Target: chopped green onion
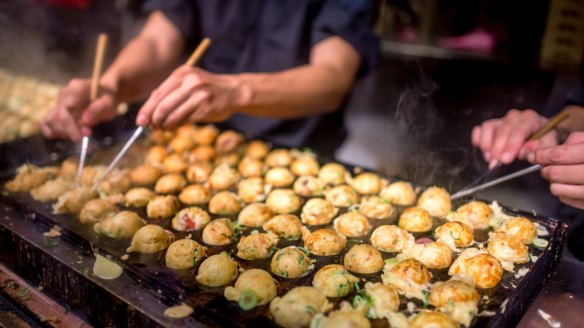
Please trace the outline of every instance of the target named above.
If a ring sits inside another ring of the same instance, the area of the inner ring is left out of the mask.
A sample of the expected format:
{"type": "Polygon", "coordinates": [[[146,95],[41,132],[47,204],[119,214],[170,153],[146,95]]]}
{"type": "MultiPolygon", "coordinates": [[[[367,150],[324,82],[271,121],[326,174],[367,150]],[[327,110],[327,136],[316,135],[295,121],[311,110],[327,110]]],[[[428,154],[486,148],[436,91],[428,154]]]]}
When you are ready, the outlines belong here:
{"type": "Polygon", "coordinates": [[[247,289],[242,291],[241,291],[239,299],[239,305],[242,309],[246,311],[251,309],[255,307],[257,304],[257,297],[256,293],[252,290],[251,289],[247,289]]]}
{"type": "Polygon", "coordinates": [[[316,308],[315,307],[311,305],[307,305],[306,308],[306,312],[313,314],[316,314],[318,312],[316,308]]]}
{"type": "Polygon", "coordinates": [[[547,240],[539,238],[537,238],[533,241],[533,245],[537,248],[544,249],[548,246],[549,242],[547,240]]]}
{"type": "Polygon", "coordinates": [[[395,257],[393,258],[389,258],[384,260],[385,263],[388,264],[394,264],[398,262],[397,258],[395,257]]]}

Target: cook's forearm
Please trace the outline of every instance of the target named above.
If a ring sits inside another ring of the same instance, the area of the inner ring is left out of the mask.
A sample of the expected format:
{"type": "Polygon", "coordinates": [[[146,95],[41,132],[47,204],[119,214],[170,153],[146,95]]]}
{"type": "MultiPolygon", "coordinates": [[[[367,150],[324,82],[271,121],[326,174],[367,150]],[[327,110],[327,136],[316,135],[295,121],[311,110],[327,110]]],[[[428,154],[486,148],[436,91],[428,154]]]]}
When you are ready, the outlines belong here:
{"type": "Polygon", "coordinates": [[[360,56],[354,48],[340,37],[333,36],[318,43],[312,49],[309,64],[274,73],[244,74],[239,75],[242,92],[240,107],[236,110],[250,115],[276,117],[276,118],[289,119],[330,112],[336,109],[340,105],[352,86],[360,63],[360,56]]]}

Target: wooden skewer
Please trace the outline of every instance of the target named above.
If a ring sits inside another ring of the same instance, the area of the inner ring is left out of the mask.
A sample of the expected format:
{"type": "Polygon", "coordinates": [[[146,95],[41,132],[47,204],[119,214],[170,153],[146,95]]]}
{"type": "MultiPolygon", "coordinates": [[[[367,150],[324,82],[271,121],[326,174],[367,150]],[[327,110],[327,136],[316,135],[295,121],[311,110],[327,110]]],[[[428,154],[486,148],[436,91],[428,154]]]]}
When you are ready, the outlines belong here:
{"type": "Polygon", "coordinates": [[[97,98],[98,92],[99,80],[101,73],[103,62],[104,57],[108,39],[108,36],[104,33],[100,33],[97,44],[96,52],[93,69],[91,84],[91,91],[90,96],[91,102],[97,98]]]}
{"type": "Polygon", "coordinates": [[[563,111],[549,119],[547,123],[540,129],[529,138],[528,141],[531,141],[536,140],[540,138],[558,125],[569,117],[569,113],[565,111],[563,111]]]}
{"type": "Polygon", "coordinates": [[[186,63],[186,65],[191,66],[193,66],[197,64],[197,63],[204,54],[210,45],[212,41],[208,38],[204,38],[193,52],[189,58],[186,63]]]}

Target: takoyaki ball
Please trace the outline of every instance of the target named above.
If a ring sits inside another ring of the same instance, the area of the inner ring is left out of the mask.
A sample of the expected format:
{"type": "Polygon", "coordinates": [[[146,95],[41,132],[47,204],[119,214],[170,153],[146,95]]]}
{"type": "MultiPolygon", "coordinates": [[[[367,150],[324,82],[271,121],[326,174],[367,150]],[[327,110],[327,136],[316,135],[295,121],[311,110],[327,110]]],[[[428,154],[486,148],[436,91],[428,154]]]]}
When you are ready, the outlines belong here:
{"type": "Polygon", "coordinates": [[[367,196],[362,199],[359,208],[359,212],[364,215],[368,218],[373,219],[389,219],[394,215],[395,211],[394,207],[389,202],[382,198],[378,196],[367,196]]]}
{"type": "Polygon", "coordinates": [[[293,187],[294,192],[299,195],[305,197],[310,197],[321,196],[323,192],[325,186],[324,182],[313,176],[300,176],[295,180],[293,187]]]}
{"type": "Polygon", "coordinates": [[[60,166],[59,172],[59,176],[65,178],[71,178],[76,177],[78,169],[79,162],[79,158],[75,157],[69,157],[62,162],[60,166]]]}
{"type": "Polygon", "coordinates": [[[163,172],[159,167],[149,164],[143,164],[136,167],[130,171],[130,176],[133,186],[150,186],[155,184],[158,179],[162,176],[163,172]]]}
{"type": "Polygon", "coordinates": [[[94,224],[93,228],[96,233],[115,239],[123,239],[130,238],[141,228],[145,225],[145,221],[136,213],[129,211],[122,211],[112,216],[110,216],[101,221],[94,224]]]}
{"type": "Polygon", "coordinates": [[[292,173],[298,176],[317,176],[320,169],[320,166],[314,156],[304,155],[292,161],[291,166],[290,164],[290,169],[292,173]]]}
{"type": "Polygon", "coordinates": [[[239,182],[237,187],[238,195],[243,201],[247,203],[258,202],[265,200],[266,196],[266,187],[262,178],[258,177],[252,177],[250,178],[244,179],[239,182]]]}
{"type": "Polygon", "coordinates": [[[205,244],[216,246],[225,245],[231,244],[237,237],[235,232],[234,225],[230,219],[224,218],[213,220],[208,224],[204,227],[202,234],[202,239],[205,244]]]}
{"type": "Polygon", "coordinates": [[[231,188],[235,186],[240,179],[239,175],[236,170],[227,165],[223,164],[216,167],[213,171],[209,177],[209,181],[210,185],[213,190],[226,190],[231,188]]]}
{"type": "Polygon", "coordinates": [[[347,185],[338,185],[324,192],[326,199],[332,203],[336,207],[349,207],[359,202],[359,196],[356,191],[351,187],[347,185]]]}
{"type": "Polygon", "coordinates": [[[285,149],[275,149],[268,153],[265,159],[265,164],[271,167],[288,167],[291,163],[293,159],[289,151],[285,149]]]}
{"type": "Polygon", "coordinates": [[[525,244],[531,244],[537,236],[537,226],[530,220],[524,217],[516,217],[508,219],[502,225],[497,231],[502,232],[509,236],[515,237],[522,241],[525,244]]]}
{"type": "Polygon", "coordinates": [[[248,205],[242,209],[238,216],[238,223],[245,226],[252,227],[260,227],[274,216],[274,212],[271,208],[266,205],[262,203],[253,203],[248,205]]]}
{"type": "Polygon", "coordinates": [[[274,319],[278,325],[287,328],[298,328],[307,327],[310,323],[313,317],[318,313],[323,313],[329,310],[332,306],[321,292],[315,288],[306,286],[300,286],[292,289],[282,297],[276,297],[271,301],[269,309],[274,319]]]}
{"type": "Polygon", "coordinates": [[[382,186],[381,179],[377,174],[369,172],[365,172],[367,173],[362,173],[355,177],[351,183],[354,189],[359,193],[363,195],[367,195],[378,194],[380,191],[382,186]]]}
{"type": "Polygon", "coordinates": [[[399,294],[396,287],[389,285],[385,285],[381,283],[366,282],[364,291],[366,296],[371,302],[366,302],[368,307],[367,312],[368,314],[377,319],[385,318],[389,312],[398,312],[400,304],[399,294]]]}
{"type": "Polygon", "coordinates": [[[412,207],[405,210],[400,216],[398,223],[399,227],[404,229],[410,232],[426,232],[432,230],[433,222],[428,211],[418,207],[412,207]]]}
{"type": "Polygon", "coordinates": [[[174,153],[169,155],[165,157],[162,164],[165,172],[168,173],[182,173],[186,171],[188,167],[188,164],[186,160],[182,155],[174,153]]]}
{"type": "Polygon", "coordinates": [[[458,328],[459,326],[456,322],[447,315],[439,312],[431,311],[423,311],[414,316],[410,323],[409,328],[458,328]]]}
{"type": "Polygon", "coordinates": [[[191,163],[200,162],[209,162],[215,159],[216,153],[215,149],[211,146],[207,145],[202,145],[196,147],[189,152],[189,157],[188,155],[189,160],[191,163]]]}
{"type": "Polygon", "coordinates": [[[231,192],[223,191],[219,192],[212,197],[208,205],[210,213],[218,215],[226,215],[224,216],[234,215],[240,212],[242,208],[242,204],[241,201],[237,195],[231,192]]]}
{"type": "Polygon", "coordinates": [[[485,203],[481,201],[472,201],[459,207],[456,212],[450,220],[462,222],[474,229],[485,229],[489,227],[489,222],[493,216],[493,212],[491,208],[485,203]]]}
{"type": "Polygon", "coordinates": [[[415,239],[409,232],[394,225],[382,225],[374,230],[371,236],[371,244],[375,247],[381,251],[386,252],[394,252],[398,253],[401,252],[408,247],[412,247],[415,243],[415,239]]]}
{"type": "Polygon", "coordinates": [[[106,170],[105,166],[100,165],[98,166],[85,166],[83,169],[82,174],[80,180],[80,184],[84,186],[93,186],[93,185],[103,174],[106,170]]]}
{"type": "Polygon", "coordinates": [[[157,225],[148,224],[142,227],[136,231],[132,238],[131,246],[127,250],[128,254],[133,252],[148,254],[156,253],[165,249],[170,245],[174,238],[173,234],[157,225]]]}
{"type": "Polygon", "coordinates": [[[334,229],[339,233],[347,237],[359,237],[363,236],[367,234],[371,228],[371,226],[367,218],[363,215],[356,212],[348,212],[343,214],[334,220],[334,229]]]}
{"type": "Polygon", "coordinates": [[[310,326],[312,328],[370,328],[371,324],[369,320],[362,311],[356,310],[346,303],[347,305],[339,310],[331,312],[326,316],[323,314],[317,314],[312,320],[310,326]]]}
{"type": "Polygon", "coordinates": [[[187,184],[187,182],[183,175],[175,173],[170,173],[162,176],[158,179],[155,185],[154,189],[156,193],[163,194],[175,194],[182,190],[187,184]]]}
{"type": "Polygon", "coordinates": [[[212,196],[211,190],[205,185],[198,184],[194,184],[186,187],[181,191],[179,195],[179,199],[183,204],[190,205],[203,205],[208,203],[212,196]]]}
{"type": "Polygon", "coordinates": [[[118,209],[116,205],[104,199],[100,198],[96,198],[88,201],[84,204],[80,212],[79,218],[82,223],[87,224],[93,224],[102,220],[108,216],[112,215],[118,211],[118,209]]]}
{"type": "Polygon", "coordinates": [[[426,189],[420,196],[418,200],[417,206],[429,212],[430,215],[436,217],[445,217],[451,210],[451,205],[450,194],[443,188],[433,186],[426,189]]]}
{"type": "Polygon", "coordinates": [[[33,189],[43,185],[47,181],[56,177],[58,173],[59,169],[54,167],[46,168],[40,168],[30,164],[24,164],[18,168],[16,177],[12,180],[6,183],[5,188],[10,192],[29,192],[33,189]]]}
{"type": "Polygon", "coordinates": [[[454,280],[443,282],[438,282],[434,284],[431,290],[429,298],[429,303],[437,308],[441,312],[443,312],[449,315],[455,320],[467,327],[469,326],[473,318],[478,312],[478,308],[477,306],[480,299],[480,296],[476,289],[465,282],[454,280]]]}
{"type": "Polygon", "coordinates": [[[295,194],[293,190],[287,189],[278,189],[270,192],[267,198],[265,203],[273,210],[275,214],[289,214],[298,211],[301,206],[301,201],[299,197],[295,194]]]}
{"type": "Polygon", "coordinates": [[[263,224],[262,228],[266,231],[274,234],[280,238],[290,240],[298,240],[302,235],[307,233],[306,228],[302,225],[300,220],[297,216],[290,214],[282,214],[273,217],[263,224]]]}
{"type": "Polygon", "coordinates": [[[471,227],[464,223],[456,221],[452,221],[444,224],[438,227],[435,231],[435,237],[439,240],[443,242],[447,245],[453,250],[457,250],[457,247],[467,247],[471,245],[474,241],[474,237],[473,230],[471,227]]]}
{"type": "Polygon", "coordinates": [[[330,256],[339,254],[346,245],[346,237],[340,234],[333,230],[329,229],[319,229],[309,234],[304,240],[304,247],[308,249],[310,252],[312,254],[320,256],[330,256]]]}
{"type": "Polygon", "coordinates": [[[127,191],[124,197],[124,202],[126,207],[142,207],[146,206],[151,199],[156,195],[154,192],[149,189],[141,187],[133,188],[127,191]]]}
{"type": "Polygon", "coordinates": [[[529,251],[527,246],[519,239],[515,237],[502,234],[494,234],[490,240],[487,249],[489,253],[498,259],[504,264],[504,262],[519,263],[525,263],[529,261],[529,251]]]}
{"type": "Polygon", "coordinates": [[[338,212],[338,208],[334,207],[332,203],[324,199],[318,198],[313,198],[308,200],[302,209],[301,218],[303,223],[310,225],[322,225],[327,224],[331,222],[338,212]]]}
{"type": "Polygon", "coordinates": [[[157,166],[162,165],[163,161],[168,154],[168,153],[165,147],[160,145],[157,145],[150,147],[146,155],[145,160],[146,163],[157,166]]]}
{"type": "Polygon", "coordinates": [[[205,286],[214,287],[224,286],[229,284],[238,277],[238,264],[225,252],[216,255],[212,255],[202,262],[198,269],[198,273],[196,277],[197,282],[205,286]]]}
{"type": "Polygon", "coordinates": [[[326,265],[317,271],[311,284],[327,297],[344,297],[353,291],[354,287],[354,283],[358,282],[360,279],[352,275],[344,266],[337,264],[329,264],[331,265],[326,265]]]}
{"type": "Polygon", "coordinates": [[[150,140],[152,140],[154,144],[159,145],[164,145],[168,143],[174,136],[176,134],[172,131],[164,130],[153,130],[150,135],[150,140]]]}
{"type": "Polygon", "coordinates": [[[360,244],[352,247],[347,253],[344,258],[344,264],[350,271],[361,274],[369,274],[378,272],[382,270],[384,262],[380,252],[374,247],[368,244],[360,244]]]}
{"type": "Polygon", "coordinates": [[[284,167],[276,167],[269,169],[266,173],[264,178],[266,183],[275,187],[288,187],[292,185],[294,181],[295,177],[290,171],[290,170],[284,167]]]}
{"type": "Polygon", "coordinates": [[[99,194],[90,187],[82,187],[80,188],[72,189],[67,191],[59,196],[57,203],[53,204],[53,212],[56,214],[79,213],[84,205],[90,200],[96,198],[99,194]]]}
{"type": "Polygon", "coordinates": [[[410,249],[404,251],[405,255],[412,257],[421,262],[425,266],[430,269],[441,269],[448,268],[452,264],[453,258],[453,252],[445,243],[438,241],[436,242],[432,242],[425,244],[416,244],[410,249]]]}
{"type": "Polygon", "coordinates": [[[237,251],[237,256],[242,259],[249,260],[255,260],[268,258],[273,252],[275,247],[278,241],[278,237],[272,234],[264,233],[256,233],[241,237],[237,245],[238,253],[237,251]]]}
{"type": "Polygon", "coordinates": [[[265,166],[263,162],[257,159],[249,157],[245,157],[238,163],[238,171],[243,177],[247,178],[254,177],[258,177],[262,176],[265,170],[265,166]]]}
{"type": "Polygon", "coordinates": [[[395,286],[400,294],[409,298],[414,297],[422,300],[424,297],[422,290],[428,286],[432,276],[428,270],[420,261],[413,259],[408,259],[395,263],[389,263],[385,264],[382,276],[382,284],[395,286]]]}
{"type": "Polygon", "coordinates": [[[108,195],[123,194],[131,188],[132,184],[131,179],[128,173],[128,170],[120,170],[114,169],[99,186],[98,189],[100,195],[108,195]]]}
{"type": "Polygon", "coordinates": [[[186,173],[187,179],[190,183],[205,183],[208,179],[213,170],[213,165],[208,162],[196,162],[189,166],[186,173]]]}
{"type": "Polygon", "coordinates": [[[304,275],[314,268],[314,266],[310,258],[306,253],[294,246],[290,246],[279,250],[273,255],[271,262],[271,272],[283,278],[296,278],[304,275]]]}
{"type": "Polygon", "coordinates": [[[321,167],[320,172],[319,170],[318,176],[321,180],[328,184],[333,185],[339,185],[345,183],[345,179],[348,174],[345,168],[341,164],[332,162],[333,163],[328,163],[321,167]]]}
{"type": "Polygon", "coordinates": [[[210,125],[206,125],[198,128],[194,131],[193,136],[193,137],[197,144],[202,145],[212,145],[217,137],[219,133],[219,131],[214,126],[210,125]]]}
{"type": "Polygon", "coordinates": [[[178,200],[175,196],[169,195],[164,196],[160,195],[154,197],[148,202],[146,210],[147,216],[151,219],[167,219],[173,216],[179,210],[180,204],[178,200]]]}
{"type": "Polygon", "coordinates": [[[223,165],[221,164],[227,165],[234,168],[237,167],[241,157],[240,157],[239,153],[229,153],[225,154],[221,154],[215,157],[215,158],[214,162],[216,166],[223,165]]]}
{"type": "Polygon", "coordinates": [[[47,181],[41,185],[31,190],[30,193],[33,199],[39,202],[46,203],[53,202],[57,200],[60,195],[69,190],[75,187],[75,183],[71,180],[62,177],[58,177],[58,178],[47,181]]]}
{"type": "Polygon", "coordinates": [[[488,253],[484,250],[481,251],[475,248],[469,248],[462,252],[453,264],[448,272],[450,276],[458,274],[464,276],[469,276],[473,279],[474,283],[477,288],[491,288],[496,286],[502,278],[503,272],[503,268],[501,262],[496,258],[488,253]]]}
{"type": "Polygon", "coordinates": [[[176,128],[175,133],[178,136],[187,137],[193,140],[194,140],[194,133],[195,135],[197,129],[195,125],[191,123],[188,123],[176,128]]]}
{"type": "Polygon", "coordinates": [[[410,206],[414,204],[416,200],[416,195],[415,191],[413,187],[410,183],[403,181],[398,181],[390,184],[382,189],[379,196],[386,200],[395,205],[402,206],[410,206]]]}
{"type": "Polygon", "coordinates": [[[242,145],[245,141],[243,135],[232,130],[227,130],[221,133],[220,133],[215,142],[215,147],[218,153],[228,153],[236,151],[238,147],[242,145]]]}
{"type": "Polygon", "coordinates": [[[259,160],[264,158],[269,152],[270,150],[270,146],[264,142],[260,140],[252,140],[246,145],[245,150],[245,156],[250,158],[257,159],[259,160]]]}
{"type": "Polygon", "coordinates": [[[206,251],[205,247],[191,239],[183,239],[173,242],[167,249],[165,257],[167,267],[174,269],[187,269],[196,266],[202,259],[205,255],[206,251]]]}
{"type": "Polygon", "coordinates": [[[251,293],[256,301],[252,304],[248,304],[251,306],[259,306],[267,304],[278,295],[278,287],[275,281],[269,273],[263,270],[254,268],[245,271],[241,274],[239,276],[233,287],[229,286],[225,288],[224,293],[225,298],[231,301],[241,301],[241,297],[245,297],[247,293],[251,293]]]}
{"type": "Polygon", "coordinates": [[[191,137],[183,135],[175,135],[170,141],[168,147],[172,152],[179,154],[181,154],[189,150],[195,146],[195,142],[191,137]]]}
{"type": "Polygon", "coordinates": [[[179,211],[172,220],[172,226],[174,230],[179,231],[195,231],[200,230],[210,222],[210,217],[208,213],[204,210],[198,207],[189,207],[179,211]]]}

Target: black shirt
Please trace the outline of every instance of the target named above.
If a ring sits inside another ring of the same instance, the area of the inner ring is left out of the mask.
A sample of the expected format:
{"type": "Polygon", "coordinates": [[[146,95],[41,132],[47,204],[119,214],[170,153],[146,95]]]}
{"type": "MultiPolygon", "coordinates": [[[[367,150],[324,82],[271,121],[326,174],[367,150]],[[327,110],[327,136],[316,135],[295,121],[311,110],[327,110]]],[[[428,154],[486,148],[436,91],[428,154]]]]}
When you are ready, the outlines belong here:
{"type": "MultiPolygon", "coordinates": [[[[177,26],[189,43],[189,49],[194,47],[204,37],[210,37],[213,43],[200,62],[202,68],[215,73],[276,72],[308,63],[311,48],[318,42],[331,36],[339,36],[352,45],[362,57],[358,76],[363,76],[375,66],[379,52],[379,43],[371,28],[371,23],[375,2],[370,0],[173,0],[148,0],[142,4],[141,13],[148,13],[154,10],[161,10],[177,26]]],[[[310,146],[309,142],[318,139],[320,143],[328,143],[321,136],[327,136],[331,152],[343,141],[345,134],[341,110],[329,115],[315,115],[299,119],[285,120],[255,117],[238,113],[222,125],[244,132],[249,138],[261,137],[286,146],[310,146]]]]}

